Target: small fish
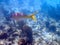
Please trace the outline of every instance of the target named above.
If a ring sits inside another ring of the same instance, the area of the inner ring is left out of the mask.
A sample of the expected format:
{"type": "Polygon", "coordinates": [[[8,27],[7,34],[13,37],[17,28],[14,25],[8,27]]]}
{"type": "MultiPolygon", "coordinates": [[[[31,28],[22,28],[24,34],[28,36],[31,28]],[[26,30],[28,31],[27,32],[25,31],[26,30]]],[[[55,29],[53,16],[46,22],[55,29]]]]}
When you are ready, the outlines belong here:
{"type": "Polygon", "coordinates": [[[37,13],[34,13],[30,15],[25,15],[22,13],[14,13],[12,16],[13,19],[17,20],[25,18],[29,18],[35,21],[36,21],[36,19],[35,14],[37,13]]]}

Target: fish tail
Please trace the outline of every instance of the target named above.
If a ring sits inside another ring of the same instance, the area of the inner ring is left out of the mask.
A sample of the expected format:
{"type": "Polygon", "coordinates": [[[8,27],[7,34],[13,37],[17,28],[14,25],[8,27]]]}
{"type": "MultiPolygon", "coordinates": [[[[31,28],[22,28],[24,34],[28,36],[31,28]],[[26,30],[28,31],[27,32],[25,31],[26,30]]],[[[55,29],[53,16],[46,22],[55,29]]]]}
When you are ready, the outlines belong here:
{"type": "Polygon", "coordinates": [[[36,18],[34,14],[33,14],[29,17],[33,20],[36,21],[36,18]]]}

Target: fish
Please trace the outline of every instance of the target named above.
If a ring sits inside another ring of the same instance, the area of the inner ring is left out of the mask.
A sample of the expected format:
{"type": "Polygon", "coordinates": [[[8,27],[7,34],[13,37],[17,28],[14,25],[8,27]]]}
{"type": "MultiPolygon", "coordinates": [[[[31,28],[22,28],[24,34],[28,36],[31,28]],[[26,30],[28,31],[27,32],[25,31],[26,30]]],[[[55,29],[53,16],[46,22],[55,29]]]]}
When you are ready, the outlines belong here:
{"type": "Polygon", "coordinates": [[[32,13],[34,14],[26,15],[22,13],[14,13],[12,16],[13,19],[17,20],[27,18],[28,19],[29,18],[35,21],[36,21],[36,16],[35,15],[37,12],[32,13]]]}

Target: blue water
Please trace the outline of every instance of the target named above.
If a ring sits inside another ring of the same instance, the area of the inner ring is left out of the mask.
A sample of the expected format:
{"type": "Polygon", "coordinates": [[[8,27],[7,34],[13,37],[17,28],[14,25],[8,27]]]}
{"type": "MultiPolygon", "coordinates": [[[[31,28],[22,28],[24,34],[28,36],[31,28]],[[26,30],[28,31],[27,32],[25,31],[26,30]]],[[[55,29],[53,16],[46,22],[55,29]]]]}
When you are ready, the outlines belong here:
{"type": "Polygon", "coordinates": [[[12,11],[21,12],[23,10],[25,10],[25,12],[29,12],[27,11],[32,12],[39,10],[37,11],[42,11],[44,13],[49,14],[47,15],[57,20],[60,20],[60,12],[59,14],[60,10],[60,0],[24,0],[26,1],[22,0],[0,0],[0,11],[4,10],[8,12],[4,13],[4,15],[8,15],[5,13],[8,13],[12,11]]]}
{"type": "MultiPolygon", "coordinates": [[[[14,12],[22,12],[26,14],[30,14],[33,13],[34,11],[39,11],[39,13],[38,14],[36,14],[36,18],[41,17],[42,16],[43,19],[45,15],[47,17],[47,16],[59,22],[60,21],[60,0],[26,0],[24,1],[24,0],[0,0],[0,13],[1,14],[0,17],[3,17],[4,16],[4,17],[7,17],[8,20],[10,19],[8,18],[10,16],[10,13],[14,11],[14,12]],[[41,15],[40,13],[42,13],[41,15]],[[43,16],[42,15],[43,15],[43,16]]],[[[38,19],[39,20],[39,19],[38,19]]],[[[44,19],[45,20],[45,19],[44,19]]]]}

